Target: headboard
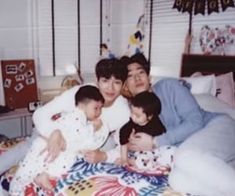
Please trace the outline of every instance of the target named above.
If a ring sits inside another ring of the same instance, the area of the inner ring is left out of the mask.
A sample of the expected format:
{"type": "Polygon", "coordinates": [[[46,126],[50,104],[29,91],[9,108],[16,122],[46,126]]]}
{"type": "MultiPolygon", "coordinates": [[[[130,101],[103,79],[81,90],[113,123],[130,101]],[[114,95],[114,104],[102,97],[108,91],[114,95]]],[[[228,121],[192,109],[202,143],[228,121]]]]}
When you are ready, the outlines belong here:
{"type": "Polygon", "coordinates": [[[200,72],[204,74],[213,74],[217,75],[229,72],[233,72],[234,79],[235,81],[235,56],[231,56],[213,55],[209,55],[189,54],[183,54],[182,58],[181,71],[181,76],[184,77],[188,77],[191,75],[195,72],[200,72]]]}

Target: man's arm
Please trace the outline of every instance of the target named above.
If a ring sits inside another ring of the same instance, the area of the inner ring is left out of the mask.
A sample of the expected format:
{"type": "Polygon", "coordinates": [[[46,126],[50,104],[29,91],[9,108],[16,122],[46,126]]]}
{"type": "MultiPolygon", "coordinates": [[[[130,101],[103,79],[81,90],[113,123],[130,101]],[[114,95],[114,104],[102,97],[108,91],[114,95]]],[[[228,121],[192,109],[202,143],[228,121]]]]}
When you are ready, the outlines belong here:
{"type": "Polygon", "coordinates": [[[39,108],[34,112],[33,117],[33,121],[36,129],[40,134],[46,138],[47,138],[47,144],[46,148],[41,152],[43,153],[47,153],[46,157],[47,161],[51,162],[52,161],[56,158],[58,157],[59,153],[65,149],[66,147],[66,143],[64,138],[60,131],[61,130],[55,130],[55,127],[51,118],[53,115],[62,111],[68,111],[73,109],[75,105],[74,96],[79,86],[77,86],[73,88],[64,92],[64,93],[59,96],[55,98],[45,105],[43,107],[39,108]]]}
{"type": "Polygon", "coordinates": [[[72,110],[75,106],[75,103],[74,96],[79,87],[80,86],[76,86],[64,92],[60,95],[49,102],[43,106],[39,108],[34,112],[33,117],[33,122],[37,131],[42,135],[48,138],[54,129],[51,119],[52,116],[63,111],[68,111],[72,110]]]}
{"type": "Polygon", "coordinates": [[[165,122],[166,129],[167,129],[166,133],[165,133],[160,136],[154,137],[158,145],[171,145],[178,144],[184,141],[188,137],[192,134],[200,129],[204,126],[204,111],[200,107],[193,96],[188,88],[181,84],[178,80],[174,79],[167,79],[169,80],[161,81],[153,87],[153,91],[158,95],[162,103],[162,111],[160,115],[165,122]]]}

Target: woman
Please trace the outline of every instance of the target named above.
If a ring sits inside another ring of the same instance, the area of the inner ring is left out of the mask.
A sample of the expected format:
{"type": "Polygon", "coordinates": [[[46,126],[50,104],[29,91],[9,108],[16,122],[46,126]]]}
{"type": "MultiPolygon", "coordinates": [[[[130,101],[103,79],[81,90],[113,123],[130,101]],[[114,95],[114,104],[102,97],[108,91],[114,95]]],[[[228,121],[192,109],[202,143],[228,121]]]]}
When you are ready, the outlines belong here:
{"type": "Polygon", "coordinates": [[[128,70],[128,75],[125,88],[132,96],[146,90],[151,90],[160,98],[162,105],[162,109],[160,118],[166,128],[166,133],[162,135],[153,138],[146,134],[142,133],[132,134],[129,148],[135,150],[146,150],[166,144],[175,145],[180,145],[175,157],[175,166],[169,177],[169,183],[174,189],[183,192],[188,192],[193,194],[213,196],[216,195],[233,195],[235,191],[234,189],[235,179],[235,170],[228,164],[235,159],[235,121],[228,116],[224,115],[207,112],[201,109],[188,89],[175,79],[167,79],[160,81],[151,87],[149,73],[150,69],[149,64],[142,54],[137,54],[129,58],[123,58],[128,70]],[[221,129],[221,124],[227,125],[226,127],[221,129]],[[214,182],[215,178],[220,178],[220,181],[214,182]]]}

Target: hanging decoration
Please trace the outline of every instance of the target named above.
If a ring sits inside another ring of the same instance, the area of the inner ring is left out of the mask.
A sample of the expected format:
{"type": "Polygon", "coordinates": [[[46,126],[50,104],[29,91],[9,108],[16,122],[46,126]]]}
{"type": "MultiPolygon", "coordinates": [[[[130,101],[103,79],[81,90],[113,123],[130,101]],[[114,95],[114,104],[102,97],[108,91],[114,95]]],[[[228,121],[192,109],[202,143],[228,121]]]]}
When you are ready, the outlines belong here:
{"type": "Polygon", "coordinates": [[[220,10],[224,11],[229,7],[235,7],[234,0],[175,0],[173,7],[173,9],[177,9],[180,12],[187,12],[190,14],[195,14],[193,15],[200,14],[205,15],[206,11],[208,15],[209,15],[214,12],[218,13],[220,10]],[[221,10],[220,8],[221,6],[221,10]]]}
{"type": "Polygon", "coordinates": [[[145,23],[144,19],[144,15],[141,15],[138,19],[138,20],[135,31],[129,36],[127,50],[125,54],[125,55],[130,56],[137,53],[143,53],[144,41],[144,28],[145,23]]]}
{"type": "MultiPolygon", "coordinates": [[[[212,12],[218,13],[222,10],[223,13],[227,8],[231,7],[235,7],[234,0],[175,0],[172,8],[177,10],[182,13],[187,12],[189,13],[189,23],[188,36],[186,37],[191,37],[192,31],[192,23],[193,15],[194,15],[200,14],[205,15],[206,12],[209,16],[212,12]]],[[[190,42],[187,48],[188,51],[186,52],[190,53],[190,42]]]]}

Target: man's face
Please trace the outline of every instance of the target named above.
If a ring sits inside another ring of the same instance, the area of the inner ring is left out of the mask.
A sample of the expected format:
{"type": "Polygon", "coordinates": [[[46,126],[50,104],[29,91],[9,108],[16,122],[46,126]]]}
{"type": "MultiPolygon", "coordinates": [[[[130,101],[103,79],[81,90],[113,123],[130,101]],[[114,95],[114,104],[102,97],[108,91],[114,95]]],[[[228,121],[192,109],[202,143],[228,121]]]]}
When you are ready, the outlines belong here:
{"type": "Polygon", "coordinates": [[[133,63],[128,65],[128,76],[126,82],[126,86],[132,95],[134,96],[139,93],[145,91],[149,90],[150,86],[150,78],[140,64],[136,63],[133,63]]]}
{"type": "Polygon", "coordinates": [[[84,105],[84,111],[87,117],[87,119],[92,121],[96,119],[100,116],[102,107],[103,105],[103,103],[99,101],[91,100],[89,102],[84,105]]]}
{"type": "Polygon", "coordinates": [[[122,88],[123,86],[123,82],[119,79],[117,79],[113,76],[112,76],[108,79],[104,77],[100,77],[98,81],[97,82],[98,87],[105,100],[105,102],[104,106],[108,106],[112,105],[115,100],[121,93],[122,88]]]}

